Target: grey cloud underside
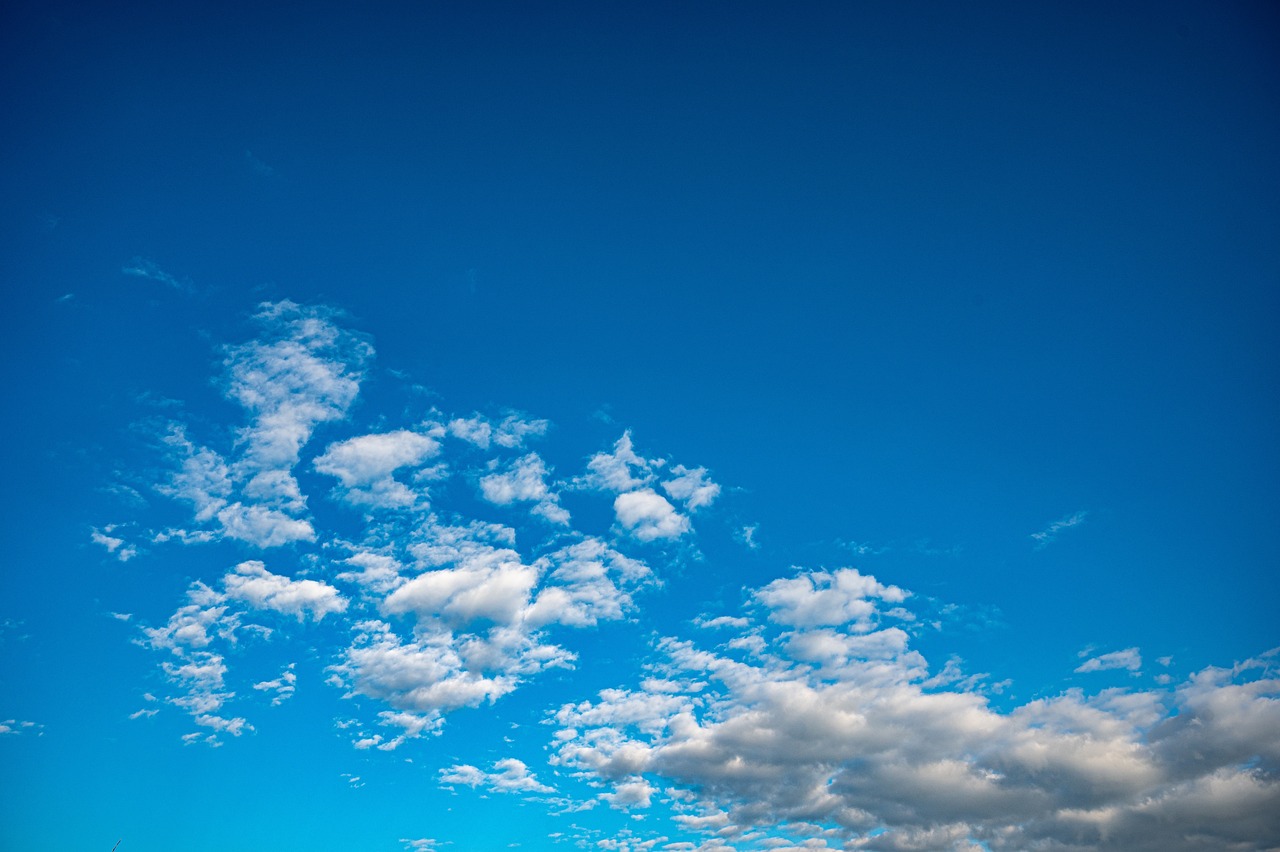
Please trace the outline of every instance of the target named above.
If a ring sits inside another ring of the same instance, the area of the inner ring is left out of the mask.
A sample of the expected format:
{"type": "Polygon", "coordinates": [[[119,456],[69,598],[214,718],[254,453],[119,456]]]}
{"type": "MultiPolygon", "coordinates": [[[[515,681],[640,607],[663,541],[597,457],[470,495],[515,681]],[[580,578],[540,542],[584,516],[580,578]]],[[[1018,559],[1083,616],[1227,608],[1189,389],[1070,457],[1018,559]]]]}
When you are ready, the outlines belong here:
{"type": "Polygon", "coordinates": [[[722,620],[738,635],[710,651],[675,637],[660,642],[662,680],[634,690],[611,690],[594,701],[564,706],[557,714],[557,763],[621,790],[641,778],[694,793],[695,800],[670,803],[687,814],[686,826],[754,849],[749,834],[764,827],[819,824],[840,829],[834,848],[957,850],[981,842],[993,849],[1254,849],[1280,845],[1280,683],[1275,652],[1229,670],[1207,669],[1171,691],[1108,690],[1090,697],[1076,691],[998,713],[978,691],[940,683],[882,607],[905,595],[853,570],[802,574],[756,591],[757,618],[747,628],[722,620]],[[734,641],[747,635],[761,639],[753,644],[734,641]]]}
{"type": "MultiPolygon", "coordinates": [[[[326,675],[335,693],[372,710],[341,725],[356,748],[388,751],[441,731],[454,709],[493,704],[547,670],[579,665],[573,638],[586,628],[642,613],[645,589],[660,582],[649,563],[671,542],[690,536],[722,492],[706,470],[642,454],[629,433],[561,475],[528,445],[548,433],[548,423],[511,414],[446,416],[369,431],[350,421],[373,352],[368,342],[341,327],[337,313],[283,302],[260,308],[258,338],[223,351],[221,388],[244,416],[233,440],[220,447],[196,438],[194,426],[174,421],[160,438],[169,466],[156,490],[189,508],[189,524],[150,534],[157,549],[231,539],[261,552],[191,586],[185,601],[160,626],[141,626],[138,641],[158,654],[169,691],[134,714],[144,719],[169,706],[188,715],[196,728],[187,739],[216,745],[253,728],[249,717],[306,686],[290,665],[242,681],[231,663],[236,645],[263,635],[314,643],[319,627],[346,637],[328,652],[326,675]],[[613,509],[608,530],[580,530],[561,502],[570,491],[613,509]],[[317,522],[311,500],[330,500],[361,532],[338,537],[317,522]],[[474,497],[466,507],[442,503],[449,478],[474,497]],[[316,431],[342,433],[313,449],[316,431]],[[319,479],[325,486],[308,495],[301,484],[319,479]]],[[[986,700],[982,676],[966,675],[954,660],[934,669],[910,644],[926,620],[913,617],[911,592],[851,569],[797,572],[754,589],[744,613],[698,620],[698,639],[664,638],[644,679],[550,711],[552,763],[595,788],[575,805],[515,756],[482,767],[455,763],[438,780],[456,788],[528,796],[562,812],[594,805],[639,815],[664,806],[675,814],[661,841],[632,829],[590,841],[605,849],[973,849],[1247,849],[1280,847],[1280,689],[1274,653],[1227,670],[1208,669],[1168,689],[1071,692],[1000,712],[986,700]]],[[[1139,648],[1084,659],[1081,672],[1137,672],[1143,664],[1139,648]]],[[[114,554],[126,545],[105,525],[94,540],[114,554]]]]}

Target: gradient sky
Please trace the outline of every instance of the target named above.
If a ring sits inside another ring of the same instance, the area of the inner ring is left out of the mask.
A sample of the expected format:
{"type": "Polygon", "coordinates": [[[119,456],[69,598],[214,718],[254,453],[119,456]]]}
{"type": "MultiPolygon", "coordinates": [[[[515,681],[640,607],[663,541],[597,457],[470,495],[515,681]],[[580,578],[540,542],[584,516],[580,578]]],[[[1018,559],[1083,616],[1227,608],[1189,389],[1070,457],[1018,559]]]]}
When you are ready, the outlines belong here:
{"type": "Polygon", "coordinates": [[[377,8],[53,3],[7,5],[0,24],[2,184],[4,557],[0,598],[0,847],[18,850],[438,850],[1234,850],[1280,848],[1280,581],[1274,542],[1280,501],[1280,17],[1265,3],[999,4],[387,4],[377,8]]]}

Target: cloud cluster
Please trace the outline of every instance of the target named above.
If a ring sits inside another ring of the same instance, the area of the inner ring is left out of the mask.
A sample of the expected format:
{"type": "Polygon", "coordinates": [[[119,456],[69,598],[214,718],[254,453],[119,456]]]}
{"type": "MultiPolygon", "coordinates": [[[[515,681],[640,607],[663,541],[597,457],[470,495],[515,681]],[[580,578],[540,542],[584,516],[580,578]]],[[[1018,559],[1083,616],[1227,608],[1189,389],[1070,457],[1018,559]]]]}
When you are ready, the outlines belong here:
{"type": "MultiPolygon", "coordinates": [[[[704,626],[735,630],[737,635],[710,651],[676,637],[660,641],[662,679],[601,693],[598,700],[565,705],[556,713],[555,762],[641,806],[637,784],[657,792],[685,829],[706,836],[709,848],[781,848],[787,837],[796,848],[1069,850],[1090,849],[1156,850],[1266,848],[1280,844],[1280,695],[1276,651],[1227,670],[1209,668],[1172,690],[1153,692],[1110,689],[1091,696],[1075,690],[999,713],[976,686],[959,682],[958,674],[934,675],[897,623],[906,593],[853,570],[805,573],[769,584],[753,593],[754,615],[747,624],[724,618],[704,621],[704,626]],[[826,832],[826,838],[805,837],[814,825],[826,832]]],[[[1128,668],[1131,649],[1113,656],[1099,667],[1128,668]]]]}
{"type": "MultiPolygon", "coordinates": [[[[334,312],[284,301],[261,306],[256,318],[263,336],[225,350],[222,388],[227,399],[240,405],[249,421],[238,430],[234,459],[188,439],[186,425],[172,422],[163,438],[174,466],[160,492],[190,503],[194,510],[195,530],[168,530],[158,536],[159,540],[228,537],[264,548],[317,539],[294,471],[302,449],[320,424],[342,419],[357,395],[365,364],[372,355],[371,345],[334,323],[334,312]]],[[[380,479],[359,479],[378,469],[378,445],[361,444],[355,449],[335,450],[334,467],[351,476],[357,493],[379,494],[380,479]]]]}
{"type": "MultiPolygon", "coordinates": [[[[167,690],[133,715],[142,719],[170,706],[188,715],[197,729],[183,739],[215,745],[253,729],[247,705],[282,704],[299,686],[292,655],[250,676],[240,670],[243,648],[260,638],[302,636],[321,653],[327,681],[355,715],[339,724],[359,750],[388,751],[442,730],[451,711],[496,703],[544,671],[580,666],[574,637],[642,612],[644,590],[659,584],[662,562],[683,551],[723,492],[707,470],[641,454],[629,430],[604,450],[553,466],[528,445],[549,432],[549,423],[517,414],[456,416],[433,410],[414,423],[352,422],[373,349],[332,311],[282,302],[260,307],[257,338],[222,350],[221,391],[244,415],[237,429],[205,442],[194,424],[167,422],[159,440],[168,466],[155,489],[187,509],[188,521],[150,534],[149,551],[217,543],[233,555],[212,575],[193,581],[175,611],[137,628],[139,642],[158,655],[167,690]]],[[[488,765],[454,763],[437,780],[458,790],[521,795],[556,809],[671,815],[664,833],[580,834],[601,849],[854,849],[905,850],[1233,849],[1280,846],[1280,690],[1274,652],[1226,669],[1205,669],[1179,685],[1162,673],[1164,688],[1072,691],[1003,710],[987,699],[999,688],[952,658],[936,669],[912,645],[912,636],[935,619],[916,617],[911,592],[854,569],[798,571],[751,590],[744,613],[698,619],[699,639],[663,637],[644,675],[552,711],[550,757],[561,793],[516,755],[488,765]]],[[[1136,675],[1143,666],[1138,647],[1082,657],[1076,672],[1136,675]]],[[[115,525],[101,525],[91,537],[117,559],[132,548],[115,525]]],[[[1040,546],[1085,518],[1079,512],[1032,536],[1040,546]]],[[[410,848],[435,848],[436,840],[403,840],[410,848]]],[[[755,526],[747,526],[741,542],[753,547],[755,526]]]]}
{"type": "MultiPolygon", "coordinates": [[[[268,568],[266,559],[244,559],[214,581],[193,583],[186,601],[163,626],[143,629],[144,644],[169,656],[164,671],[178,692],[165,702],[188,709],[202,727],[234,734],[250,728],[244,716],[224,717],[233,697],[226,652],[246,633],[303,629],[326,618],[346,629],[347,640],[328,661],[328,680],[349,698],[373,699],[377,715],[351,723],[354,744],[361,748],[393,749],[412,738],[439,731],[447,712],[496,701],[544,669],[572,667],[577,657],[553,634],[628,617],[637,591],[657,582],[645,561],[622,550],[692,534],[691,512],[709,507],[721,490],[706,471],[638,456],[627,432],[612,449],[585,460],[585,470],[563,481],[527,443],[547,434],[549,423],[508,412],[500,417],[449,417],[435,410],[420,422],[372,431],[355,428],[349,418],[374,352],[369,342],[342,327],[338,312],[283,302],[261,305],[255,317],[258,337],[223,349],[221,390],[245,415],[230,446],[219,449],[193,438],[194,427],[177,420],[166,424],[161,440],[169,466],[156,491],[190,508],[190,523],[151,534],[152,543],[194,545],[230,540],[306,566],[287,574],[268,568]],[[615,502],[617,524],[598,533],[575,529],[560,496],[566,491],[615,502]],[[334,483],[318,496],[348,510],[342,536],[320,525],[303,483],[317,480],[334,483]],[[472,504],[439,505],[432,489],[458,497],[461,483],[477,498],[472,504]],[[314,451],[311,438],[325,425],[344,432],[314,451]],[[262,623],[268,613],[296,622],[262,623]]],[[[293,693],[296,675],[290,668],[278,678],[246,683],[278,704],[293,693]]],[[[124,548],[107,526],[94,535],[113,554],[124,548]]]]}
{"type": "Polygon", "coordinates": [[[688,513],[710,506],[720,494],[721,487],[711,480],[705,468],[689,468],[676,464],[668,470],[666,459],[642,457],[635,450],[631,434],[628,430],[615,444],[611,452],[601,452],[592,456],[587,465],[587,472],[577,480],[577,486],[617,494],[614,503],[615,516],[620,527],[641,541],[680,538],[692,529],[689,516],[680,512],[667,497],[681,502],[688,513]],[[656,490],[655,485],[667,493],[666,498],[656,490]]]}
{"type": "MultiPolygon", "coordinates": [[[[141,627],[140,643],[165,655],[160,667],[174,692],[162,701],[188,713],[198,727],[208,729],[209,733],[193,732],[183,737],[188,742],[203,741],[213,745],[220,745],[219,732],[237,736],[253,727],[243,716],[224,717],[222,708],[237,695],[226,686],[226,650],[235,647],[243,635],[269,635],[274,628],[255,619],[272,612],[303,620],[321,621],[326,615],[345,612],[348,602],[335,588],[317,580],[295,579],[268,571],[261,561],[245,561],[221,577],[221,590],[196,580],[188,590],[186,603],[178,608],[161,627],[141,627]]],[[[297,680],[291,665],[275,680],[254,684],[255,690],[275,692],[272,704],[278,704],[292,695],[297,680]]],[[[156,713],[152,707],[133,713],[133,718],[149,717],[156,713]]]]}

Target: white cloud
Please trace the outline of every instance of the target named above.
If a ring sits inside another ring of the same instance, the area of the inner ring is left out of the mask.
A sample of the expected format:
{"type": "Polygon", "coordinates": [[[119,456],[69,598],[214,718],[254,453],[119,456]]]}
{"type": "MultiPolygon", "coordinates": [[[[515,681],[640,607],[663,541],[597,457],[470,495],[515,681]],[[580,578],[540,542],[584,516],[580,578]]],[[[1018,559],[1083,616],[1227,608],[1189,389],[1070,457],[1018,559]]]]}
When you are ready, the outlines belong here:
{"type": "Polygon", "coordinates": [[[927,688],[928,666],[898,627],[860,633],[836,629],[872,617],[848,602],[900,598],[907,594],[863,575],[818,573],[800,577],[808,583],[766,586],[752,596],[759,604],[774,599],[773,621],[754,625],[766,642],[758,655],[743,662],[727,649],[716,653],[673,638],[659,644],[665,660],[654,665],[669,676],[634,690],[604,690],[597,700],[563,706],[555,715],[554,763],[606,786],[605,796],[634,797],[636,779],[661,787],[681,826],[717,843],[793,833],[795,848],[950,849],[962,848],[1019,849],[1224,849],[1280,842],[1280,821],[1258,815],[1280,813],[1280,782],[1268,767],[1280,766],[1280,684],[1271,655],[1230,670],[1207,669],[1171,693],[1108,690],[1091,697],[1075,691],[999,712],[970,687],[927,688]]]}
{"type": "Polygon", "coordinates": [[[121,269],[121,273],[129,276],[142,278],[158,282],[178,291],[189,293],[194,291],[194,287],[188,279],[179,279],[160,268],[154,261],[143,257],[135,257],[121,269]]]}
{"type": "Polygon", "coordinates": [[[342,418],[358,393],[365,362],[372,356],[372,347],[333,323],[333,311],[303,307],[288,301],[262,304],[256,317],[265,334],[249,343],[229,348],[224,362],[228,375],[226,393],[253,417],[251,424],[240,432],[246,446],[245,463],[252,471],[290,469],[317,425],[342,418]]]}
{"type": "Polygon", "coordinates": [[[675,510],[671,503],[651,489],[645,488],[620,494],[615,498],[614,507],[617,520],[639,540],[648,541],[660,538],[670,539],[679,537],[690,530],[689,519],[675,510]]]}
{"type": "Polygon", "coordinates": [[[539,782],[524,762],[514,758],[506,758],[493,763],[493,771],[484,772],[473,766],[464,764],[456,765],[439,770],[440,781],[441,785],[460,785],[474,788],[483,787],[490,792],[505,793],[549,793],[554,792],[553,788],[539,782]]]}
{"type": "Polygon", "coordinates": [[[1087,516],[1088,511],[1080,511],[1053,522],[1044,529],[1029,536],[1036,541],[1036,548],[1041,549],[1056,539],[1061,532],[1076,526],[1084,522],[1087,516]]]}
{"type": "Polygon", "coordinates": [[[403,584],[404,578],[400,575],[401,565],[393,556],[369,552],[358,552],[344,560],[345,564],[361,570],[344,572],[337,575],[338,580],[360,585],[375,595],[384,595],[403,584]]]}
{"type": "Polygon", "coordinates": [[[672,498],[683,501],[687,510],[693,511],[711,504],[720,493],[721,487],[710,479],[705,468],[701,467],[690,469],[679,464],[670,469],[675,478],[663,482],[662,487],[672,498]]]}
{"type": "Polygon", "coordinates": [[[537,568],[522,564],[519,554],[510,550],[493,550],[466,559],[455,568],[428,571],[405,583],[389,595],[382,609],[391,614],[415,613],[421,619],[437,619],[456,627],[480,620],[506,626],[514,624],[529,601],[532,590],[538,579],[537,568]]]}
{"type": "Polygon", "coordinates": [[[510,449],[521,448],[526,439],[541,437],[548,431],[549,423],[545,420],[526,420],[515,414],[509,415],[495,425],[491,420],[477,413],[470,418],[457,418],[450,421],[447,428],[449,433],[455,437],[473,444],[483,449],[488,449],[493,444],[510,449]]]}
{"type": "Polygon", "coordinates": [[[857,630],[868,630],[877,611],[876,599],[893,603],[902,602],[907,594],[897,587],[884,585],[871,576],[861,574],[857,569],[845,568],[830,573],[822,572],[804,573],[794,578],[775,580],[756,592],[755,599],[771,610],[769,617],[774,622],[799,627],[834,626],[852,623],[857,630]]]}
{"type": "Polygon", "coordinates": [[[570,514],[559,505],[559,497],[549,489],[546,483],[548,471],[542,459],[534,452],[505,465],[499,465],[496,461],[490,466],[493,471],[479,480],[482,495],[487,501],[496,505],[509,505],[515,502],[531,502],[536,504],[533,511],[552,523],[566,526],[570,520],[570,514]]]}
{"type": "Polygon", "coordinates": [[[91,540],[106,549],[108,553],[114,555],[120,562],[126,562],[136,556],[138,551],[135,546],[127,543],[121,538],[109,534],[115,530],[114,525],[109,525],[103,529],[93,528],[91,532],[91,540]]]}
{"type": "Polygon", "coordinates": [[[615,443],[613,453],[598,453],[592,456],[587,465],[587,474],[578,482],[582,486],[599,490],[615,492],[631,491],[651,483],[654,477],[653,471],[665,464],[663,460],[646,459],[634,451],[631,434],[629,430],[615,443]]]}
{"type": "Polygon", "coordinates": [[[434,852],[438,849],[440,842],[434,839],[428,838],[408,839],[402,838],[398,841],[404,844],[406,849],[412,852],[434,852]]]}
{"type": "Polygon", "coordinates": [[[309,612],[313,620],[320,621],[326,614],[345,612],[348,603],[335,588],[322,582],[308,579],[295,580],[268,572],[262,562],[251,560],[237,565],[233,573],[225,574],[224,583],[228,598],[244,601],[259,609],[267,609],[295,616],[301,622],[309,612]]]}
{"type": "Polygon", "coordinates": [[[293,542],[309,542],[316,540],[316,531],[308,520],[295,518],[284,512],[261,505],[247,505],[237,502],[220,510],[217,515],[225,535],[263,548],[277,547],[293,542]]]}
{"type": "MultiPolygon", "coordinates": [[[[1137,673],[1141,668],[1142,660],[1138,648],[1134,647],[1093,657],[1087,660],[1074,670],[1078,673],[1083,673],[1113,670],[1126,670],[1137,673]]],[[[1083,652],[1080,656],[1086,656],[1083,652]]]]}
{"type": "Polygon", "coordinates": [[[425,434],[404,430],[366,435],[331,444],[313,463],[315,470],[339,478],[344,499],[353,504],[387,508],[413,505],[417,496],[408,487],[394,478],[394,472],[403,467],[419,465],[439,452],[439,442],[425,434]]]}
{"type": "Polygon", "coordinates": [[[296,690],[296,681],[295,664],[290,663],[281,673],[279,677],[272,680],[259,682],[252,685],[255,690],[275,693],[271,702],[273,706],[277,706],[292,697],[296,690]]]}
{"type": "Polygon", "coordinates": [[[7,719],[0,722],[0,736],[34,733],[41,736],[43,725],[34,722],[15,719],[7,719]]]}

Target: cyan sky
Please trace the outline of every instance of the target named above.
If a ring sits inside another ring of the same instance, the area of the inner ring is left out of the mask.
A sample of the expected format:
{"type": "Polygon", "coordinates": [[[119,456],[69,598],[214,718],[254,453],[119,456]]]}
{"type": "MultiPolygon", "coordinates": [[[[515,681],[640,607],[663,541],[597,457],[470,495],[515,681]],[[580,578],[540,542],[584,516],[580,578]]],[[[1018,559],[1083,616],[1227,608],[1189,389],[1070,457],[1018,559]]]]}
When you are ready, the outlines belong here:
{"type": "Polygon", "coordinates": [[[7,9],[3,30],[2,231],[5,557],[0,577],[0,847],[19,849],[370,849],[885,849],[1266,848],[1280,844],[1277,581],[1280,150],[1278,19],[1264,4],[986,5],[504,5],[267,9],[53,3],[7,9]]]}

